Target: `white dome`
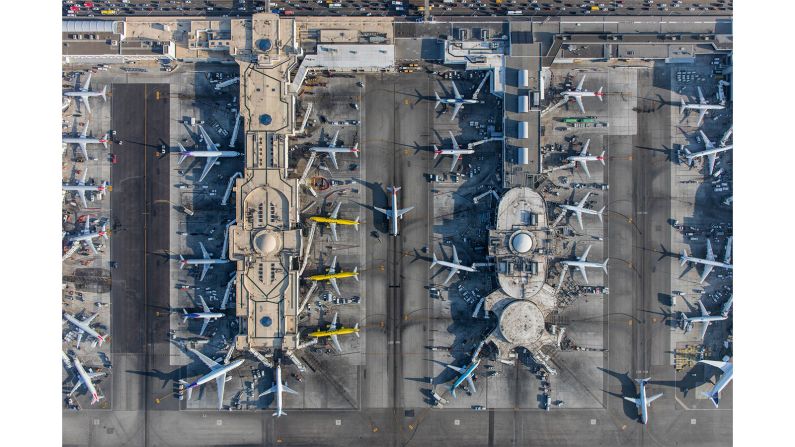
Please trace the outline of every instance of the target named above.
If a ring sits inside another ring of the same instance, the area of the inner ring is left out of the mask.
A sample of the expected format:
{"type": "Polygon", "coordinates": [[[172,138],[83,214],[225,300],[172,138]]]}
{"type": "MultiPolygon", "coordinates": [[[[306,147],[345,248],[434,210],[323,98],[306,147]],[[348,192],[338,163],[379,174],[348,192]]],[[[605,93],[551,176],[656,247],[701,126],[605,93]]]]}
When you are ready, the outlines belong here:
{"type": "Polygon", "coordinates": [[[527,253],[532,249],[533,243],[532,237],[528,234],[524,233],[520,233],[515,235],[512,241],[512,247],[516,252],[521,253],[527,253]]]}
{"type": "Polygon", "coordinates": [[[255,238],[254,242],[255,246],[259,252],[265,255],[271,254],[280,250],[281,248],[281,242],[279,237],[275,234],[264,231],[261,231],[255,238]]]}

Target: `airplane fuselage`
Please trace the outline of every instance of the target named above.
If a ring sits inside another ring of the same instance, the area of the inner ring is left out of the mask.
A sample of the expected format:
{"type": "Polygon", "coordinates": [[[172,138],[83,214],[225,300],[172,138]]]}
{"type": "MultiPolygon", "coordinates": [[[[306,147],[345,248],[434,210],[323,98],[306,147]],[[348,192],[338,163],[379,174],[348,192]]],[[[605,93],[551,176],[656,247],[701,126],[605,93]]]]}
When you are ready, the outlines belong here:
{"type": "Polygon", "coordinates": [[[108,140],[104,139],[84,137],[62,137],[62,141],[65,143],[74,144],[78,144],[82,143],[89,144],[104,144],[108,142],[108,140]]]}
{"type": "Polygon", "coordinates": [[[281,373],[281,368],[279,364],[276,369],[276,382],[275,384],[277,388],[276,397],[276,405],[277,407],[276,416],[279,417],[283,414],[282,409],[282,401],[283,385],[281,373]]]}
{"type": "Polygon", "coordinates": [[[603,264],[594,262],[584,261],[561,261],[561,264],[566,267],[587,268],[603,268],[603,264]]]}
{"type": "Polygon", "coordinates": [[[469,272],[478,272],[475,268],[459,264],[451,263],[453,262],[437,260],[436,263],[437,265],[453,269],[461,270],[469,272]]]}
{"type": "Polygon", "coordinates": [[[81,191],[86,192],[91,191],[100,192],[105,191],[106,187],[102,185],[62,185],[62,189],[65,191],[81,191]]]}
{"type": "Polygon", "coordinates": [[[348,328],[343,327],[333,330],[329,330],[315,331],[308,334],[309,336],[317,338],[328,337],[335,335],[346,335],[354,333],[359,332],[359,328],[348,328]]]}
{"type": "Polygon", "coordinates": [[[480,102],[479,101],[475,99],[455,98],[442,98],[438,101],[443,104],[477,104],[480,102]]]}
{"type": "Polygon", "coordinates": [[[696,110],[723,110],[726,106],[711,104],[697,104],[685,104],[682,106],[683,110],[691,109],[696,110]]]}
{"type": "Polygon", "coordinates": [[[398,234],[398,223],[399,217],[398,219],[397,191],[393,191],[391,195],[392,195],[391,206],[392,216],[390,224],[391,228],[392,235],[397,236],[398,234]]]}
{"type": "Polygon", "coordinates": [[[209,158],[213,157],[224,158],[238,157],[243,155],[242,153],[234,151],[185,151],[182,155],[191,157],[202,158],[209,158]]]}
{"type": "Polygon", "coordinates": [[[721,262],[712,260],[697,258],[689,257],[685,257],[682,259],[686,262],[691,262],[699,264],[728,269],[732,269],[733,268],[732,264],[728,264],[721,262]]]}
{"type": "Polygon", "coordinates": [[[331,274],[327,274],[313,275],[307,279],[314,281],[326,281],[332,279],[338,279],[352,277],[356,276],[359,272],[347,272],[344,271],[335,273],[331,274]]]}
{"type": "Polygon", "coordinates": [[[224,264],[232,261],[225,259],[186,259],[179,261],[184,264],[189,265],[205,265],[209,264],[211,265],[220,264],[224,264]]]}
{"type": "Polygon", "coordinates": [[[451,393],[459,386],[472,374],[479,364],[480,360],[471,363],[464,371],[454,382],[451,386],[451,393]]]}
{"type": "Polygon", "coordinates": [[[601,161],[605,158],[601,156],[591,155],[583,156],[577,155],[575,156],[570,156],[565,159],[568,161],[584,162],[591,161],[601,161]]]}
{"type": "Polygon", "coordinates": [[[578,212],[585,214],[588,214],[595,215],[599,214],[598,210],[591,209],[583,207],[580,207],[573,205],[560,204],[559,206],[564,209],[570,211],[577,213],[578,212]]]}
{"type": "Polygon", "coordinates": [[[442,149],[435,151],[435,155],[449,155],[458,156],[472,154],[476,151],[469,149],[442,149]]]}
{"type": "Polygon", "coordinates": [[[74,365],[78,373],[79,379],[83,384],[91,395],[92,397],[92,405],[99,401],[98,393],[91,379],[86,372],[79,360],[80,359],[74,358],[74,365]]]}
{"type": "Polygon", "coordinates": [[[353,147],[314,147],[310,148],[310,152],[333,153],[358,153],[358,149],[353,147]]]}
{"type": "Polygon", "coordinates": [[[712,155],[718,154],[725,151],[731,150],[733,149],[733,145],[726,146],[708,149],[702,151],[691,153],[685,157],[689,160],[696,158],[712,155]]]}
{"type": "Polygon", "coordinates": [[[691,324],[694,323],[709,323],[718,321],[722,321],[727,319],[727,317],[722,315],[717,315],[713,316],[701,316],[687,317],[687,322],[691,324]]]}
{"type": "Polygon", "coordinates": [[[640,387],[640,399],[641,403],[640,407],[641,417],[641,422],[646,425],[648,421],[648,409],[647,398],[645,390],[645,382],[641,382],[640,387]]]}
{"type": "Polygon", "coordinates": [[[88,98],[92,97],[103,96],[103,92],[85,91],[69,91],[67,92],[63,92],[63,96],[75,97],[88,98]]]}
{"type": "Polygon", "coordinates": [[[229,364],[215,370],[211,370],[211,371],[192,383],[188,385],[186,389],[194,388],[200,386],[225,374],[241,365],[245,360],[243,359],[239,359],[229,364]]]}
{"type": "Polygon", "coordinates": [[[196,312],[192,313],[188,313],[184,315],[185,318],[194,319],[211,319],[209,320],[221,318],[225,316],[225,314],[216,312],[196,312]]]}
{"type": "Polygon", "coordinates": [[[334,218],[319,216],[313,216],[308,219],[316,222],[321,223],[331,224],[332,223],[340,225],[357,225],[361,223],[353,220],[334,218]]]}
{"type": "Polygon", "coordinates": [[[593,97],[602,96],[602,94],[596,92],[590,91],[582,91],[570,90],[563,93],[564,98],[565,97],[593,97]]]}

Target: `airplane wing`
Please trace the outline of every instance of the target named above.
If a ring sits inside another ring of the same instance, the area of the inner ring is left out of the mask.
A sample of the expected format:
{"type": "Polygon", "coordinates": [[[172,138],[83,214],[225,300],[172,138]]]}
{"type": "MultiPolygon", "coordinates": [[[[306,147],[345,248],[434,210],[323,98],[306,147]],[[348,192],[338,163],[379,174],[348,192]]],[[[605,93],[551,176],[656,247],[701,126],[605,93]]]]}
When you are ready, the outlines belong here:
{"type": "Polygon", "coordinates": [[[213,150],[213,151],[217,150],[217,146],[212,141],[209,136],[206,132],[202,125],[199,124],[198,126],[202,135],[202,136],[205,141],[207,151],[208,150],[213,150]]]}
{"type": "Polygon", "coordinates": [[[83,85],[80,89],[80,91],[86,92],[89,91],[91,79],[93,73],[89,73],[87,78],[83,85]]]}
{"type": "Polygon", "coordinates": [[[335,152],[331,151],[329,152],[327,152],[332,163],[335,169],[339,169],[338,166],[335,154],[335,152]]]}
{"type": "Polygon", "coordinates": [[[466,379],[468,383],[471,393],[476,393],[477,391],[471,376],[470,374],[466,379]]]}
{"type": "Polygon", "coordinates": [[[204,333],[209,323],[209,319],[203,319],[203,323],[200,331],[199,336],[203,336],[204,333]]]}
{"type": "Polygon", "coordinates": [[[707,111],[706,109],[700,109],[699,112],[699,118],[697,123],[697,127],[701,125],[703,121],[704,116],[706,115],[707,111]]]}
{"type": "Polygon", "coordinates": [[[713,267],[712,265],[704,265],[702,273],[700,277],[700,283],[703,283],[706,279],[709,274],[712,271],[713,267]]]}
{"type": "Polygon", "coordinates": [[[443,284],[445,284],[446,285],[459,270],[459,269],[451,267],[450,268],[450,272],[445,280],[443,284]]]}
{"type": "Polygon", "coordinates": [[[78,142],[78,147],[79,145],[80,150],[86,161],[88,161],[87,146],[87,145],[85,142],[81,141],[82,142],[78,142]]]}
{"type": "Polygon", "coordinates": [[[454,94],[454,96],[456,99],[460,99],[462,98],[458,90],[456,85],[455,85],[454,81],[451,81],[454,94]]]}
{"type": "Polygon", "coordinates": [[[226,379],[226,375],[225,373],[216,378],[217,388],[218,404],[218,408],[221,409],[223,405],[224,390],[226,379]]]}
{"type": "Polygon", "coordinates": [[[91,239],[87,239],[83,241],[92,249],[92,250],[94,254],[98,254],[98,249],[97,251],[96,247],[91,239]]]}
{"type": "Polygon", "coordinates": [[[341,206],[341,202],[338,202],[334,210],[331,214],[330,216],[333,220],[334,219],[338,218],[338,214],[341,206]]]}
{"type": "Polygon", "coordinates": [[[640,408],[641,404],[641,400],[639,399],[628,397],[625,396],[624,399],[628,401],[633,403],[635,405],[640,408]]]}
{"type": "Polygon", "coordinates": [[[452,147],[454,150],[458,150],[459,148],[459,146],[452,132],[453,131],[449,131],[452,143],[452,147]]]}
{"type": "Polygon", "coordinates": [[[460,262],[455,245],[453,245],[453,263],[457,264],[461,263],[460,262]]]}
{"type": "Polygon", "coordinates": [[[209,358],[197,350],[192,348],[188,349],[195,354],[205,365],[211,369],[215,369],[221,365],[213,360],[209,358]]]}
{"type": "Polygon", "coordinates": [[[202,172],[197,182],[201,182],[206,176],[214,165],[218,158],[219,157],[208,157],[202,172]]]}
{"type": "Polygon", "coordinates": [[[715,260],[715,256],[712,249],[711,243],[709,239],[707,239],[707,250],[706,259],[710,261],[714,261],[715,260]]]}
{"type": "Polygon", "coordinates": [[[330,274],[334,274],[336,270],[335,271],[337,257],[335,256],[332,261],[331,265],[329,266],[328,273],[330,274]]]}
{"type": "Polygon", "coordinates": [[[707,101],[705,99],[703,95],[703,93],[699,85],[697,88],[699,99],[700,104],[706,104],[707,101]]]}
{"type": "Polygon", "coordinates": [[[577,205],[577,207],[582,208],[584,207],[591,193],[590,190],[581,200],[577,205]]]}
{"type": "Polygon", "coordinates": [[[82,134],[81,132],[81,137],[84,138],[86,138],[88,134],[89,128],[89,121],[87,120],[84,127],[82,134]]]}
{"type": "Polygon", "coordinates": [[[330,223],[329,225],[331,230],[334,241],[338,241],[338,236],[336,230],[336,223],[330,223]]]}
{"type": "Polygon", "coordinates": [[[285,393],[286,392],[298,395],[297,394],[299,393],[294,390],[293,390],[287,386],[283,384],[282,389],[285,393]]]}
{"type": "Polygon", "coordinates": [[[582,91],[583,85],[584,85],[584,81],[586,77],[584,74],[577,86],[576,91],[582,91]]]}
{"type": "Polygon", "coordinates": [[[202,267],[202,272],[200,277],[200,281],[203,281],[207,273],[211,267],[211,264],[204,264],[202,267]]]}
{"type": "Polygon", "coordinates": [[[702,139],[703,139],[704,143],[706,149],[713,149],[714,145],[705,134],[703,130],[699,130],[700,134],[702,139]]]}
{"type": "Polygon", "coordinates": [[[577,210],[575,213],[577,219],[582,230],[584,230],[584,227],[582,221],[582,215],[581,211],[577,210]]]}
{"type": "Polygon", "coordinates": [[[586,284],[590,283],[588,281],[588,280],[585,267],[580,265],[579,267],[578,265],[578,269],[582,276],[586,284]]]}
{"type": "Polygon", "coordinates": [[[203,311],[203,312],[208,313],[210,312],[210,310],[205,301],[203,297],[199,296],[202,305],[203,311]]]}
{"type": "Polygon", "coordinates": [[[703,341],[704,338],[710,323],[711,322],[705,321],[703,324],[702,330],[700,336],[700,337],[703,341]]]}
{"type": "Polygon", "coordinates": [[[329,326],[329,330],[335,330],[337,327],[337,320],[338,314],[336,311],[335,314],[331,323],[329,326]]]}
{"type": "Polygon", "coordinates": [[[710,154],[707,156],[708,162],[708,170],[709,176],[713,174],[714,167],[716,160],[716,154],[710,154]]]}
{"type": "Polygon", "coordinates": [[[82,329],[78,329],[77,342],[77,349],[79,349],[79,346],[81,342],[84,332],[82,329]]]}
{"type": "Polygon", "coordinates": [[[90,379],[93,379],[105,376],[105,373],[101,372],[88,372],[87,375],[90,379]]]}
{"type": "Polygon", "coordinates": [[[86,326],[90,325],[90,324],[99,314],[100,313],[96,313],[82,321],[86,326]]]}
{"type": "Polygon", "coordinates": [[[91,108],[90,110],[89,100],[87,97],[81,96],[80,98],[82,101],[88,113],[91,114],[91,108]]]}
{"type": "Polygon", "coordinates": [[[414,209],[414,206],[411,207],[402,209],[401,209],[397,211],[397,216],[395,217],[399,217],[402,218],[402,216],[413,209],[414,209]]]}
{"type": "Polygon", "coordinates": [[[701,312],[701,316],[709,316],[709,314],[705,308],[705,307],[701,301],[700,300],[698,301],[700,312],[701,312]]]}
{"type": "Polygon", "coordinates": [[[339,343],[337,335],[331,335],[330,337],[333,345],[336,350],[341,353],[342,351],[341,347],[339,343]]]}
{"type": "Polygon", "coordinates": [[[731,364],[732,363],[728,362],[709,360],[702,360],[698,363],[703,363],[720,369],[725,372],[731,365],[731,364]]]}
{"type": "Polygon", "coordinates": [[[386,215],[387,217],[391,218],[391,210],[389,210],[377,207],[372,207],[376,210],[386,215]]]}
{"type": "Polygon", "coordinates": [[[462,103],[456,103],[454,106],[453,113],[451,117],[451,121],[454,120],[457,114],[462,106],[462,103]]]}
{"type": "Polygon", "coordinates": [[[329,281],[334,289],[338,296],[341,296],[341,293],[338,287],[338,286],[337,282],[335,278],[330,278],[329,281]]]}
{"type": "Polygon", "coordinates": [[[592,248],[592,245],[589,245],[586,249],[582,256],[577,259],[580,261],[586,261],[591,248],[592,248]]]}
{"type": "Polygon", "coordinates": [[[331,147],[336,147],[336,146],[338,139],[339,130],[337,130],[334,136],[329,145],[331,147]]]}
{"type": "Polygon", "coordinates": [[[71,395],[75,393],[83,384],[82,380],[81,380],[78,378],[77,382],[69,393],[69,395],[71,395]]]}
{"type": "Polygon", "coordinates": [[[461,374],[463,374],[465,370],[462,368],[458,367],[448,364],[447,367],[461,374]]]}
{"type": "Polygon", "coordinates": [[[209,259],[210,257],[210,255],[205,248],[202,242],[199,242],[202,253],[203,260],[204,259],[209,259]]]}
{"type": "Polygon", "coordinates": [[[565,278],[567,272],[569,268],[568,266],[564,266],[560,276],[560,280],[558,285],[556,289],[556,291],[560,289],[565,278]]]}
{"type": "Polygon", "coordinates": [[[587,166],[587,162],[583,160],[578,162],[586,174],[589,179],[591,176],[589,170],[587,166]]]}
{"type": "Polygon", "coordinates": [[[724,258],[723,262],[727,264],[729,263],[731,259],[732,243],[733,236],[730,236],[727,240],[727,241],[724,258]]]}
{"type": "Polygon", "coordinates": [[[79,191],[77,191],[79,197],[80,197],[83,207],[86,208],[88,207],[84,189],[79,191]]]}
{"type": "Polygon", "coordinates": [[[588,148],[590,143],[590,139],[587,139],[587,140],[580,153],[581,156],[586,156],[588,153],[588,148]]]}
{"type": "Polygon", "coordinates": [[[574,97],[576,101],[578,106],[582,113],[586,113],[582,102],[582,98],[580,96],[576,96],[574,97]]]}
{"type": "Polygon", "coordinates": [[[454,172],[455,170],[455,168],[460,157],[458,154],[453,154],[451,163],[450,172],[454,172]]]}

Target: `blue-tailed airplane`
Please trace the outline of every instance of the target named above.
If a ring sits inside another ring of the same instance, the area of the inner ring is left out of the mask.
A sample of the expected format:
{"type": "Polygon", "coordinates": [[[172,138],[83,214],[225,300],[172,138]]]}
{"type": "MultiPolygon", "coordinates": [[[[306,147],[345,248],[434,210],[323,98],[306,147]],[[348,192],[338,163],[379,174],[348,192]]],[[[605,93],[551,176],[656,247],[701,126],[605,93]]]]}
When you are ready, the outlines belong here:
{"type": "Polygon", "coordinates": [[[447,367],[456,371],[460,374],[459,376],[450,387],[450,391],[453,397],[456,398],[456,388],[461,385],[466,380],[472,393],[476,393],[476,389],[472,379],[472,375],[474,371],[478,366],[481,360],[478,359],[473,361],[465,368],[457,367],[450,364],[446,364],[446,368],[447,367]]]}
{"type": "Polygon", "coordinates": [[[721,369],[723,372],[722,376],[709,392],[702,392],[702,394],[710,399],[716,408],[719,406],[720,392],[732,381],[733,375],[733,364],[728,361],[728,357],[724,357],[723,361],[718,361],[702,360],[698,362],[721,369]]]}

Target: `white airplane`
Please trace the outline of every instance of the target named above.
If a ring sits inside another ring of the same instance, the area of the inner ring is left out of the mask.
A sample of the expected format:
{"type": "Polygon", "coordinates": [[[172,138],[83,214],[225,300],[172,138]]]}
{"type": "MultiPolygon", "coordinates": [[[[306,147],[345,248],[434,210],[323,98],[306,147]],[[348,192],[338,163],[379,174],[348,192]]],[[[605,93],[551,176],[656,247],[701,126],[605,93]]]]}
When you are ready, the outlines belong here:
{"type": "Polygon", "coordinates": [[[603,87],[601,87],[595,92],[584,90],[583,86],[586,75],[583,75],[580,81],[575,90],[568,90],[565,92],[563,92],[563,97],[567,100],[571,98],[575,99],[582,113],[585,113],[585,111],[582,100],[583,97],[597,97],[601,102],[604,94],[602,92],[603,87]]]}
{"type": "Polygon", "coordinates": [[[77,349],[79,349],[82,338],[84,334],[88,334],[90,336],[95,338],[101,347],[106,338],[90,327],[91,322],[98,316],[98,312],[82,321],[67,313],[64,313],[63,316],[66,320],[77,328],[78,335],[77,336],[77,349]]]}
{"type": "Polygon", "coordinates": [[[729,145],[720,147],[715,147],[713,143],[709,140],[701,129],[700,133],[705,145],[705,150],[693,153],[691,153],[686,147],[684,150],[686,155],[685,156],[688,162],[688,164],[692,166],[694,159],[703,157],[707,157],[709,167],[708,168],[709,175],[713,175],[713,172],[717,154],[733,149],[733,145],[729,145]]]}
{"type": "Polygon", "coordinates": [[[574,162],[579,164],[583,169],[589,179],[591,176],[587,166],[587,161],[600,161],[604,167],[605,163],[604,160],[605,150],[599,156],[595,156],[588,153],[588,147],[591,139],[588,139],[583,147],[582,151],[578,155],[574,156],[570,156],[565,159],[569,162],[574,162]]]}
{"type": "Polygon", "coordinates": [[[586,272],[586,268],[601,268],[607,275],[607,265],[609,258],[606,258],[603,263],[595,262],[588,262],[587,257],[593,245],[589,245],[586,249],[582,256],[578,257],[576,260],[568,260],[560,261],[563,267],[560,280],[557,289],[560,289],[561,286],[566,274],[571,267],[576,267],[581,274],[586,284],[588,284],[588,280],[586,272]]]}
{"type": "Polygon", "coordinates": [[[353,153],[358,159],[358,142],[352,147],[337,147],[336,145],[338,138],[339,130],[337,130],[334,136],[330,141],[326,147],[311,147],[309,150],[316,153],[326,153],[329,157],[335,169],[339,169],[336,157],[336,153],[353,153]]]}
{"type": "Polygon", "coordinates": [[[725,107],[722,105],[712,105],[708,104],[702,93],[700,86],[697,86],[697,88],[699,99],[699,103],[686,103],[684,97],[681,97],[680,114],[684,113],[689,110],[699,110],[699,118],[697,123],[697,127],[701,125],[704,117],[709,110],[723,110],[725,107]]]}
{"type": "Polygon", "coordinates": [[[446,285],[453,276],[461,270],[469,272],[474,272],[478,271],[473,267],[469,267],[464,265],[461,265],[457,253],[456,247],[453,244],[453,261],[451,262],[442,260],[438,260],[434,251],[432,263],[429,269],[433,269],[437,265],[439,265],[450,269],[450,272],[443,284],[446,285]]]}
{"type": "Polygon", "coordinates": [[[228,364],[228,357],[224,360],[224,364],[219,363],[207,357],[200,352],[192,348],[189,348],[206,366],[210,368],[209,372],[190,384],[183,380],[178,381],[182,384],[186,385],[187,399],[190,400],[193,388],[203,385],[211,380],[215,379],[217,384],[218,410],[222,409],[223,405],[223,399],[225,382],[232,379],[226,377],[227,373],[238,367],[244,363],[245,359],[240,359],[228,364]]]}
{"type": "Polygon", "coordinates": [[[715,261],[715,256],[713,252],[710,240],[707,238],[707,248],[706,259],[695,258],[689,256],[685,248],[682,248],[682,252],[680,256],[680,265],[683,266],[688,262],[692,262],[697,264],[701,264],[704,266],[699,282],[703,283],[714,267],[717,267],[731,270],[733,267],[729,262],[731,258],[731,243],[733,237],[729,237],[726,246],[724,260],[723,262],[715,261]]]}
{"type": "Polygon", "coordinates": [[[286,392],[298,395],[298,393],[290,388],[282,381],[281,370],[281,366],[280,364],[276,366],[276,379],[272,387],[259,395],[259,397],[272,393],[276,393],[276,406],[277,404],[276,413],[275,411],[272,416],[279,417],[287,414],[282,409],[282,393],[286,392]]]}
{"type": "Polygon", "coordinates": [[[88,372],[86,371],[77,357],[74,357],[73,361],[75,369],[78,375],[77,382],[70,392],[70,396],[76,392],[81,386],[85,386],[88,392],[91,394],[92,398],[91,405],[93,405],[105,397],[103,396],[99,396],[97,391],[92,381],[92,379],[106,375],[104,373],[88,372]]]}
{"type": "Polygon", "coordinates": [[[565,210],[575,213],[581,229],[584,229],[582,221],[582,214],[589,214],[598,216],[600,222],[603,222],[603,213],[606,207],[604,206],[599,210],[588,209],[584,207],[591,192],[588,192],[581,200],[577,205],[573,205],[561,204],[557,205],[565,210]]]}
{"type": "Polygon", "coordinates": [[[95,92],[90,90],[90,84],[92,73],[89,73],[87,78],[82,87],[78,88],[74,91],[66,92],[62,95],[69,97],[78,97],[82,101],[85,106],[88,113],[90,114],[91,112],[89,101],[89,98],[101,96],[105,102],[106,100],[106,93],[107,85],[103,87],[102,92],[95,92]]]}
{"type": "Polygon", "coordinates": [[[459,377],[454,381],[450,388],[450,391],[453,397],[456,398],[456,388],[466,380],[472,393],[477,393],[472,377],[474,371],[480,363],[480,359],[473,361],[465,368],[454,366],[450,364],[446,364],[447,367],[459,373],[459,377]]]}
{"type": "Polygon", "coordinates": [[[724,357],[723,361],[718,361],[702,360],[698,362],[721,369],[723,372],[722,376],[709,392],[702,392],[702,394],[710,399],[716,408],[719,406],[720,392],[732,381],[733,375],[733,363],[730,363],[728,357],[724,357]]]}
{"type": "Polygon", "coordinates": [[[190,319],[204,319],[199,335],[202,337],[210,321],[220,318],[224,317],[226,315],[224,313],[216,312],[211,312],[203,297],[199,296],[202,306],[203,312],[198,312],[188,313],[183,307],[183,312],[184,316],[183,323],[190,319]]]}
{"type": "Polygon", "coordinates": [[[220,150],[217,144],[213,143],[201,124],[198,125],[206,146],[206,150],[202,151],[187,151],[179,142],[180,157],[177,164],[181,164],[187,157],[206,158],[205,166],[197,182],[200,183],[206,176],[219,158],[228,158],[241,156],[244,154],[234,151],[220,150]]]}
{"type": "Polygon", "coordinates": [[[85,225],[83,230],[80,234],[71,236],[68,237],[67,241],[73,244],[82,243],[91,248],[96,255],[98,252],[93,242],[93,238],[101,237],[107,240],[108,236],[105,223],[102,224],[99,231],[90,232],[90,218],[86,215],[85,225]]]}
{"type": "Polygon", "coordinates": [[[414,209],[414,206],[408,208],[398,209],[397,206],[397,193],[402,187],[389,186],[388,190],[391,194],[392,198],[391,203],[391,209],[387,210],[382,208],[374,207],[374,209],[386,215],[391,222],[391,227],[390,231],[391,235],[396,236],[399,234],[398,229],[398,219],[402,219],[404,214],[414,209]]]}
{"type": "Polygon", "coordinates": [[[75,192],[81,199],[83,207],[88,207],[85,192],[104,192],[109,186],[107,181],[103,181],[101,185],[86,185],[85,183],[87,175],[87,170],[84,169],[82,178],[78,181],[76,185],[72,185],[66,184],[62,185],[62,190],[66,192],[75,192]]]}
{"type": "Polygon", "coordinates": [[[463,98],[459,92],[453,80],[452,82],[451,80],[454,97],[452,98],[440,98],[437,92],[435,92],[436,103],[434,109],[435,109],[441,104],[450,104],[454,105],[453,113],[451,117],[451,121],[454,120],[461,107],[465,104],[476,104],[480,102],[476,98],[473,94],[473,98],[469,99],[463,98]]]}
{"type": "Polygon", "coordinates": [[[639,384],[639,398],[624,397],[624,399],[633,403],[637,406],[640,412],[640,416],[642,424],[647,424],[648,420],[648,413],[647,409],[653,401],[664,395],[662,393],[649,397],[646,396],[645,387],[647,383],[652,379],[647,378],[645,379],[635,379],[639,384]]]}
{"type": "Polygon", "coordinates": [[[202,281],[211,267],[217,264],[224,264],[230,262],[230,260],[222,258],[213,259],[204,246],[202,242],[199,242],[202,253],[202,259],[186,259],[181,255],[179,255],[180,263],[180,269],[183,269],[187,265],[202,265],[202,272],[199,280],[202,281]]]}
{"type": "Polygon", "coordinates": [[[106,133],[102,138],[88,137],[89,126],[89,122],[87,121],[81,134],[75,137],[69,136],[62,136],[62,142],[69,144],[77,144],[79,147],[82,154],[86,161],[89,160],[87,149],[87,144],[102,144],[108,150],[109,135],[106,133]]]}
{"type": "Polygon", "coordinates": [[[439,149],[435,144],[433,145],[434,151],[434,160],[440,155],[453,155],[452,162],[450,169],[450,172],[454,172],[457,162],[461,159],[463,155],[473,154],[475,151],[472,149],[460,149],[460,148],[452,132],[453,131],[449,131],[452,142],[452,149],[439,149]]]}
{"type": "Polygon", "coordinates": [[[726,320],[729,316],[721,315],[710,316],[703,304],[700,300],[698,301],[700,312],[700,316],[688,317],[683,313],[681,313],[681,318],[685,325],[685,332],[689,331],[693,324],[698,323],[704,323],[701,331],[700,338],[703,340],[710,323],[716,321],[721,321],[726,320]]]}

